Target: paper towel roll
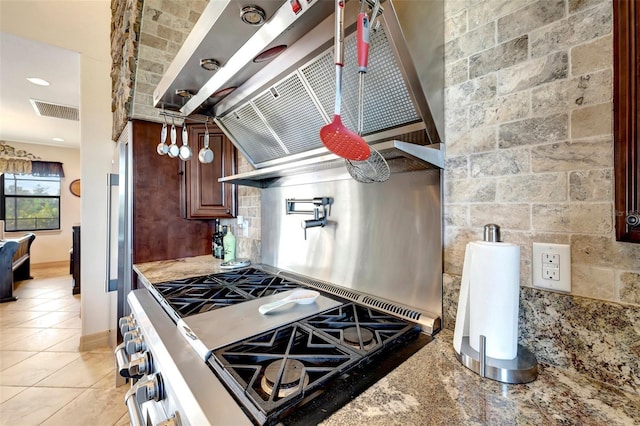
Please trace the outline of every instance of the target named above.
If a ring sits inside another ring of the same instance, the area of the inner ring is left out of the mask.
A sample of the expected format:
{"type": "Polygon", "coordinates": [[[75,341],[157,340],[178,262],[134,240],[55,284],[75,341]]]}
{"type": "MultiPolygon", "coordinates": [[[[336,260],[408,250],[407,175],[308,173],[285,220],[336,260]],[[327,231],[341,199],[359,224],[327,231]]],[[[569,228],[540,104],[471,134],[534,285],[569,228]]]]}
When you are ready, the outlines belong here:
{"type": "Polygon", "coordinates": [[[486,338],[486,355],[491,358],[507,360],[517,357],[519,301],[520,259],[520,247],[514,244],[495,242],[481,242],[470,242],[466,249],[471,251],[469,256],[464,260],[470,261],[468,278],[469,282],[469,342],[473,350],[479,351],[479,337],[483,334],[486,338]]]}

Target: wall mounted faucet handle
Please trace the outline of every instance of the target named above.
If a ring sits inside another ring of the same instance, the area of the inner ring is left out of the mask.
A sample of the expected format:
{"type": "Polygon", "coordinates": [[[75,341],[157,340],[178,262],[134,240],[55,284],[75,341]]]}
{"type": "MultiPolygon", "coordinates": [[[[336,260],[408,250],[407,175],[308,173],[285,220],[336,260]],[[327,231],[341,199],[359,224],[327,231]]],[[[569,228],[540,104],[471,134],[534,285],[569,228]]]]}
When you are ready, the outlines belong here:
{"type": "Polygon", "coordinates": [[[324,227],[327,223],[327,218],[330,214],[331,206],[333,202],[333,198],[329,197],[317,197],[310,199],[286,199],[286,215],[295,214],[309,214],[313,215],[314,219],[305,220],[301,221],[301,226],[304,231],[304,238],[306,241],[306,232],[307,228],[318,227],[324,227]],[[296,208],[296,204],[313,204],[313,210],[302,210],[296,208]]]}
{"type": "Polygon", "coordinates": [[[304,239],[306,240],[307,233],[306,233],[308,228],[317,227],[323,227],[326,225],[327,221],[326,216],[321,217],[323,218],[317,218],[310,220],[305,220],[301,221],[301,227],[303,228],[304,232],[304,239]]]}

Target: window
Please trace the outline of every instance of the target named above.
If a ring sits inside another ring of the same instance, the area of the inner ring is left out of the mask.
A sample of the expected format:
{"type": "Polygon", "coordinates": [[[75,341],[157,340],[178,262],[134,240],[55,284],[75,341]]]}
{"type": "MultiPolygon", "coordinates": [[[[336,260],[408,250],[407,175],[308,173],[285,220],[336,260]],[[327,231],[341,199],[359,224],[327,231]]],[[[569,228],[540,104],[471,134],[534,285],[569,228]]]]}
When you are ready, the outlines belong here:
{"type": "Polygon", "coordinates": [[[9,232],[20,231],[52,230],[60,228],[60,206],[61,178],[57,176],[40,176],[4,173],[0,178],[1,183],[0,192],[1,200],[0,215],[5,221],[5,231],[9,232]]]}

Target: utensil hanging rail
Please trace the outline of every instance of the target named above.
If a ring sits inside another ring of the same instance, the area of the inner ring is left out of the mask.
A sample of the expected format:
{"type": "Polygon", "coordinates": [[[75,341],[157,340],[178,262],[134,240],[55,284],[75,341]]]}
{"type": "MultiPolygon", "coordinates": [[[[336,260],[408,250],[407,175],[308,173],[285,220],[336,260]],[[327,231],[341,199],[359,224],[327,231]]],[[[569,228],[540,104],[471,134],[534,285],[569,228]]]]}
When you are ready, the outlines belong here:
{"type": "Polygon", "coordinates": [[[168,117],[180,119],[191,122],[198,123],[208,124],[211,120],[208,116],[204,121],[203,119],[199,119],[185,116],[177,113],[170,112],[162,110],[158,112],[158,115],[168,117]]]}

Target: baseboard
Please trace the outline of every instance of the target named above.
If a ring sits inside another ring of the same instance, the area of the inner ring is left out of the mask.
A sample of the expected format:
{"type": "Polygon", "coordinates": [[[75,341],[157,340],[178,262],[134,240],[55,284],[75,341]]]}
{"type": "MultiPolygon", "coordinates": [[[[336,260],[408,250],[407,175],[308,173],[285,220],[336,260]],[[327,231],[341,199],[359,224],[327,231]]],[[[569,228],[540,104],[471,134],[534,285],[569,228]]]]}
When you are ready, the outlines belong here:
{"type": "Polygon", "coordinates": [[[40,263],[31,263],[31,267],[32,269],[37,268],[35,269],[44,268],[45,268],[68,267],[70,262],[67,260],[65,261],[46,262],[40,263]]]}
{"type": "Polygon", "coordinates": [[[80,336],[79,350],[82,352],[89,351],[101,348],[112,347],[111,342],[111,335],[113,334],[110,330],[106,330],[101,332],[80,336]]]}

